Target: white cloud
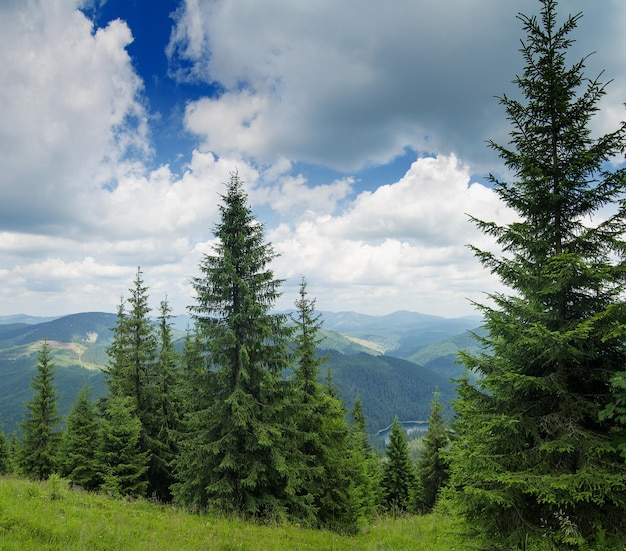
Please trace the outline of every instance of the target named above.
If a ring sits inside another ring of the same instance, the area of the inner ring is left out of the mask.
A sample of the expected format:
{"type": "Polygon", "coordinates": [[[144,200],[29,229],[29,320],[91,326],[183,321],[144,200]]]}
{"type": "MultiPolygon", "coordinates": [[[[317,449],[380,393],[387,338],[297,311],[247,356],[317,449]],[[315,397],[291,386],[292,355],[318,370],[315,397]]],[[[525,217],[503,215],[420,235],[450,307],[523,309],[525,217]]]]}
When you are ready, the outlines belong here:
{"type": "MultiPolygon", "coordinates": [[[[186,125],[203,139],[205,149],[217,152],[235,152],[263,163],[273,163],[280,157],[354,171],[370,164],[384,164],[407,148],[438,153],[455,153],[479,171],[498,160],[485,146],[485,139],[506,140],[507,127],[503,124],[504,113],[493,96],[514,90],[510,82],[524,65],[518,50],[522,33],[516,12],[536,13],[540,6],[536,1],[525,0],[512,4],[498,0],[450,0],[441,4],[426,0],[400,0],[391,6],[374,0],[322,1],[313,4],[276,0],[260,3],[247,0],[188,0],[179,12],[169,51],[174,66],[185,66],[193,76],[225,87],[222,97],[191,102],[187,109],[186,125]]],[[[592,11],[584,0],[573,0],[561,8],[573,11],[586,10],[577,30],[575,56],[599,50],[588,62],[590,77],[605,67],[609,79],[626,73],[621,48],[626,5],[614,1],[595,4],[592,11]]],[[[610,87],[606,105],[617,107],[623,100],[626,84],[622,79],[610,87]]],[[[614,129],[624,110],[614,114],[606,110],[604,126],[614,129]]]]}
{"type": "MultiPolygon", "coordinates": [[[[487,157],[484,138],[504,135],[503,114],[492,96],[501,92],[521,64],[518,51],[519,26],[513,11],[537,9],[536,1],[524,0],[514,8],[499,0],[433,2],[400,0],[392,8],[374,0],[349,0],[345,3],[232,0],[187,0],[178,14],[169,50],[173,72],[183,78],[217,82],[225,91],[219,98],[197,98],[186,105],[184,125],[201,139],[180,176],[160,161],[148,170],[152,152],[144,86],[126,49],[133,39],[128,24],[118,19],[97,30],[80,11],[81,0],[31,0],[24,2],[0,2],[0,272],[0,303],[12,313],[56,314],[88,310],[113,310],[141,265],[155,305],[167,294],[178,314],[192,301],[189,279],[196,274],[202,254],[210,252],[223,184],[235,168],[245,182],[254,210],[279,256],[275,265],[276,276],[288,278],[281,307],[292,306],[300,276],[305,275],[321,309],[386,313],[399,308],[449,315],[474,312],[465,298],[478,299],[498,286],[465,245],[494,246],[469,223],[466,212],[486,220],[506,221],[511,217],[488,187],[471,182],[470,174],[483,171],[487,157]],[[418,159],[404,176],[364,192],[358,179],[349,175],[313,185],[293,168],[302,161],[347,171],[386,162],[408,147],[438,154],[418,159]]],[[[585,15],[580,28],[599,26],[602,44],[589,47],[582,34],[584,52],[619,47],[596,60],[610,76],[626,74],[622,52],[625,3],[607,2],[585,15]]],[[[608,95],[601,125],[611,130],[621,112],[619,94],[608,95]]],[[[621,76],[608,91],[626,91],[621,76]]],[[[574,12],[583,0],[571,0],[574,12]]]]}
{"type": "Polygon", "coordinates": [[[338,214],[305,215],[292,226],[283,224],[270,234],[270,239],[284,255],[277,261],[278,270],[295,282],[301,274],[309,278],[311,293],[318,295],[318,305],[326,310],[349,309],[359,310],[365,303],[382,313],[403,309],[446,315],[474,312],[467,299],[480,300],[484,293],[500,288],[497,281],[486,273],[467,247],[469,243],[483,247],[492,247],[493,243],[480,234],[469,221],[467,213],[484,219],[506,223],[513,220],[513,214],[504,207],[493,191],[478,183],[470,183],[469,168],[460,165],[455,157],[419,158],[404,177],[396,183],[378,188],[374,193],[362,192],[345,212],[338,214]]]}
{"type": "Polygon", "coordinates": [[[79,3],[65,0],[57,2],[39,1],[3,4],[0,8],[0,115],[0,165],[4,168],[0,189],[0,215],[6,228],[33,230],[39,228],[59,233],[71,231],[67,216],[81,208],[91,192],[98,189],[110,176],[110,169],[130,147],[146,152],[148,148],[146,119],[139,97],[142,83],[135,73],[125,47],[133,40],[127,24],[117,20],[95,32],[90,21],[77,9],[79,3]]]}

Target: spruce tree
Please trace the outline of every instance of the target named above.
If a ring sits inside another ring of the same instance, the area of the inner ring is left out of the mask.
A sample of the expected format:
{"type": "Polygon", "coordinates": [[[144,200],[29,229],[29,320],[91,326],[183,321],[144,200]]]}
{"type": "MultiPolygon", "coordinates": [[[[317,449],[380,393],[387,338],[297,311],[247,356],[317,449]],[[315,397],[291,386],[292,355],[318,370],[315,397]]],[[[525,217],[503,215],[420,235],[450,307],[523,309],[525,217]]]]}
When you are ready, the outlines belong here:
{"type": "Polygon", "coordinates": [[[383,504],[386,509],[394,512],[398,511],[402,512],[409,510],[411,502],[413,489],[415,485],[415,471],[410,456],[405,432],[396,415],[394,419],[386,448],[386,458],[382,468],[381,489],[383,504]]]}
{"type": "Polygon", "coordinates": [[[503,253],[474,249],[480,261],[512,291],[491,295],[492,305],[480,305],[488,334],[482,341],[486,353],[462,356],[466,366],[481,377],[475,385],[464,379],[460,383],[452,473],[458,505],[471,524],[484,532],[493,544],[514,545],[540,534],[562,547],[592,542],[596,534],[624,534],[626,502],[625,465],[610,445],[615,423],[599,416],[610,401],[610,379],[626,366],[624,283],[624,194],[626,170],[609,170],[609,161],[625,150],[626,126],[623,122],[616,131],[593,139],[589,124],[605,91],[603,83],[583,76],[585,58],[569,66],[565,57],[581,15],[570,16],[558,26],[555,0],[542,0],[541,17],[518,15],[528,36],[521,49],[526,65],[522,75],[516,78],[523,99],[518,100],[505,96],[501,100],[513,128],[508,146],[491,143],[515,179],[508,183],[491,176],[497,195],[517,213],[518,221],[505,225],[475,220],[482,232],[495,237],[503,253]]]}
{"type": "Polygon", "coordinates": [[[5,475],[11,473],[13,469],[10,445],[8,440],[0,425],[0,475],[5,475]]]}
{"type": "Polygon", "coordinates": [[[312,507],[317,526],[352,532],[356,528],[357,506],[354,482],[355,469],[350,459],[350,441],[345,412],[340,401],[326,391],[325,387],[318,380],[320,367],[327,359],[318,355],[317,348],[323,340],[319,335],[321,315],[315,313],[315,300],[308,298],[305,278],[300,283],[299,298],[295,301],[296,310],[292,317],[296,329],[294,354],[295,358],[293,398],[291,399],[293,411],[288,418],[295,421],[294,441],[299,442],[298,450],[300,454],[290,458],[293,463],[302,462],[302,489],[300,493],[312,507]]]}
{"type": "Polygon", "coordinates": [[[197,393],[206,393],[207,399],[186,417],[186,427],[177,473],[188,473],[192,480],[181,480],[175,491],[178,501],[203,508],[210,503],[224,511],[259,517],[281,516],[296,507],[298,484],[293,466],[285,459],[289,449],[283,437],[285,383],[282,379],[283,371],[289,364],[288,341],[290,334],[283,315],[269,312],[278,297],[281,280],[276,279],[268,264],[276,257],[270,244],[264,242],[263,226],[251,214],[242,180],[233,172],[220,206],[221,220],[215,228],[216,244],[212,254],[206,254],[200,264],[201,275],[192,279],[197,303],[190,308],[198,322],[207,356],[206,368],[214,372],[213,388],[196,388],[197,393]],[[199,482],[207,476],[209,481],[203,489],[199,482]],[[192,490],[189,494],[183,491],[185,487],[192,490]]]}
{"type": "Polygon", "coordinates": [[[441,488],[447,483],[449,476],[449,462],[446,452],[446,448],[449,442],[449,437],[445,421],[443,417],[443,405],[439,400],[439,393],[435,392],[429,417],[429,424],[427,432],[423,439],[423,447],[416,465],[417,484],[416,489],[416,504],[415,508],[426,512],[432,510],[436,502],[441,488]]]}
{"type": "Polygon", "coordinates": [[[125,396],[131,398],[135,404],[134,411],[141,423],[140,448],[149,456],[149,468],[146,474],[148,481],[147,494],[163,501],[171,500],[170,486],[173,482],[171,463],[175,450],[171,431],[174,421],[174,400],[170,394],[174,389],[176,355],[173,349],[172,336],[169,321],[171,310],[166,300],[161,303],[157,329],[153,324],[150,315],[148,288],[144,283],[142,271],[138,267],[133,287],[129,289],[130,295],[127,301],[122,300],[118,308],[118,315],[112,343],[109,349],[108,382],[111,396],[125,396]]]}
{"type": "Polygon", "coordinates": [[[374,450],[369,440],[366,419],[360,397],[357,393],[351,414],[353,422],[351,429],[351,455],[355,471],[355,488],[358,517],[366,519],[374,515],[378,508],[378,504],[381,500],[380,491],[380,458],[374,450]]]}
{"type": "Polygon", "coordinates": [[[40,348],[36,368],[36,372],[31,381],[31,386],[34,392],[32,399],[26,405],[28,412],[25,420],[20,424],[23,435],[23,442],[20,448],[19,464],[21,472],[28,477],[40,480],[46,480],[55,470],[56,466],[55,462],[60,434],[58,430],[59,421],[56,390],[54,384],[55,368],[50,356],[48,344],[45,340],[40,348]]]}
{"type": "Polygon", "coordinates": [[[178,423],[180,406],[177,394],[178,382],[178,355],[174,348],[173,337],[171,325],[171,307],[166,299],[160,302],[158,321],[158,341],[159,349],[157,361],[155,366],[150,425],[152,445],[151,450],[152,454],[148,473],[149,487],[148,491],[162,501],[170,501],[172,497],[170,487],[174,483],[173,468],[173,460],[177,452],[176,438],[175,433],[178,423]]]}
{"type": "Polygon", "coordinates": [[[59,473],[65,478],[87,490],[96,490],[101,481],[99,476],[96,457],[98,442],[99,415],[95,404],[91,399],[91,389],[85,385],[80,391],[66,421],[66,428],[62,435],[59,451],[59,473]]]}
{"type": "Polygon", "coordinates": [[[210,480],[210,474],[207,468],[206,435],[203,429],[209,424],[211,412],[210,408],[215,401],[216,375],[210,366],[205,348],[200,337],[200,328],[197,323],[193,330],[187,330],[182,355],[181,377],[178,382],[177,393],[180,404],[180,417],[175,434],[179,452],[173,461],[175,481],[171,488],[175,501],[194,509],[202,509],[208,506],[207,488],[210,480]]]}
{"type": "Polygon", "coordinates": [[[99,490],[114,496],[130,496],[139,497],[145,495],[148,484],[146,473],[148,469],[149,454],[140,448],[141,423],[136,414],[136,405],[133,399],[127,396],[109,396],[106,401],[106,409],[98,430],[98,446],[96,455],[98,474],[102,481],[99,490]]]}

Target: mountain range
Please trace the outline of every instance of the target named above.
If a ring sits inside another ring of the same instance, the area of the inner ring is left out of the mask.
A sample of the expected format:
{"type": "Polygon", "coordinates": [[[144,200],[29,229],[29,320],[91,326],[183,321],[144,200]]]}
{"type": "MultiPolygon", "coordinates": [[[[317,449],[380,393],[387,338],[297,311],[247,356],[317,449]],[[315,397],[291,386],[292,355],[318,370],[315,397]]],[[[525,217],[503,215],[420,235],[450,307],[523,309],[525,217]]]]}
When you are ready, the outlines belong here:
{"type": "MultiPolygon", "coordinates": [[[[328,369],[346,407],[350,409],[359,394],[372,435],[389,425],[396,415],[403,421],[427,419],[434,391],[439,390],[443,402],[447,404],[454,398],[454,386],[449,377],[458,377],[462,371],[456,356],[460,349],[475,349],[477,345],[468,330],[479,331],[480,317],[471,317],[451,319],[404,311],[383,316],[373,316],[350,312],[321,312],[323,342],[319,351],[327,357],[320,377],[326,378],[328,369]]],[[[90,385],[96,398],[106,394],[102,369],[107,363],[106,349],[110,346],[117,315],[111,313],[89,312],[54,318],[40,318],[24,315],[0,316],[0,420],[7,435],[17,430],[24,415],[24,404],[31,396],[30,381],[34,373],[39,349],[43,340],[48,342],[53,362],[57,368],[55,380],[59,399],[59,409],[62,417],[68,412],[81,386],[86,383],[90,385]]],[[[189,316],[178,316],[172,320],[175,337],[182,343],[184,332],[191,324],[189,316]]]]}

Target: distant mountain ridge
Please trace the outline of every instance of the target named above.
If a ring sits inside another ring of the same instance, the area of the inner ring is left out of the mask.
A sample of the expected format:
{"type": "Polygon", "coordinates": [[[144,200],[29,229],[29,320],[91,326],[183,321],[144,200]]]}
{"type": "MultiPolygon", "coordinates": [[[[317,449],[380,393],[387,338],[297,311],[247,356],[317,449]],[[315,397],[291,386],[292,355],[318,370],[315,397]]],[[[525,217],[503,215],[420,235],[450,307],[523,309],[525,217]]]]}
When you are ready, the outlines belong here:
{"type": "MultiPolygon", "coordinates": [[[[467,329],[474,328],[480,323],[478,318],[445,318],[404,311],[382,316],[365,315],[352,312],[321,312],[323,323],[321,352],[330,351],[329,359],[322,369],[324,378],[328,367],[347,407],[351,408],[357,392],[361,398],[372,432],[376,432],[391,422],[396,414],[403,420],[426,417],[434,389],[438,388],[446,402],[453,398],[453,386],[447,378],[459,375],[462,368],[456,364],[455,355],[460,346],[471,343],[467,329]]],[[[23,404],[31,397],[30,380],[34,372],[40,343],[47,339],[57,371],[56,377],[61,415],[66,415],[81,386],[88,381],[97,397],[105,394],[103,368],[108,360],[106,352],[111,342],[113,328],[117,320],[116,313],[86,312],[55,318],[39,318],[22,314],[0,317],[0,420],[8,434],[16,429],[23,416],[23,404]]],[[[191,317],[185,315],[174,318],[175,334],[182,339],[185,330],[193,325],[191,317]]]]}

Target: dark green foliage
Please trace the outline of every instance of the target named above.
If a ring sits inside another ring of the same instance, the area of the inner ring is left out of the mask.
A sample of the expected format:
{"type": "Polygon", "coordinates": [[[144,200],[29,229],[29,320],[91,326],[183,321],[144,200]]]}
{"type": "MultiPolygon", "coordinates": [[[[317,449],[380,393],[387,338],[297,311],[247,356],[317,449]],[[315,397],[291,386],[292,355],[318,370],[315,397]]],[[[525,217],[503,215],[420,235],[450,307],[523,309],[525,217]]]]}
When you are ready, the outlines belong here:
{"type": "Polygon", "coordinates": [[[96,456],[100,476],[102,480],[100,490],[115,496],[144,496],[148,485],[146,474],[148,467],[149,455],[140,448],[141,423],[135,412],[136,407],[132,398],[127,396],[110,396],[106,402],[106,411],[100,423],[98,434],[98,448],[96,456]]]}
{"type": "Polygon", "coordinates": [[[150,385],[152,381],[157,348],[154,330],[149,318],[150,309],[148,305],[147,288],[144,284],[141,269],[138,268],[134,284],[130,291],[131,295],[127,302],[129,307],[127,311],[123,298],[118,307],[117,322],[113,332],[113,342],[107,351],[109,358],[109,364],[107,369],[110,392],[114,395],[127,396],[132,397],[135,402],[138,414],[145,412],[149,409],[148,405],[150,400],[150,385]]]}
{"type": "Polygon", "coordinates": [[[44,341],[40,349],[36,372],[31,382],[34,393],[31,401],[26,404],[28,413],[21,425],[23,436],[23,442],[20,448],[19,465],[21,472],[28,477],[41,480],[47,479],[55,470],[55,462],[60,433],[58,431],[59,418],[57,414],[57,397],[54,382],[55,371],[54,365],[50,359],[50,352],[47,342],[44,341]]]}
{"type": "Polygon", "coordinates": [[[204,395],[194,403],[195,410],[186,414],[185,427],[177,469],[180,484],[175,487],[175,497],[182,503],[204,508],[210,504],[224,511],[258,517],[282,516],[297,505],[298,480],[287,459],[288,449],[282,434],[286,388],[282,378],[283,371],[288,365],[288,341],[290,334],[283,315],[271,314],[270,310],[278,297],[280,282],[268,267],[275,255],[270,245],[264,242],[263,228],[251,214],[241,179],[233,173],[220,206],[221,220],[214,231],[217,241],[213,255],[205,255],[200,265],[201,276],[193,279],[197,303],[189,309],[197,319],[206,363],[200,369],[210,369],[214,374],[197,373],[212,387],[196,387],[195,391],[204,395]],[[185,480],[180,478],[183,473],[192,478],[185,480]]]}
{"type": "Polygon", "coordinates": [[[171,489],[175,500],[193,509],[202,509],[208,506],[207,488],[210,478],[210,474],[207,468],[206,436],[203,429],[209,423],[210,407],[215,398],[214,392],[216,388],[215,373],[209,368],[206,354],[199,335],[201,329],[196,327],[194,332],[188,331],[185,337],[182,361],[182,375],[180,379],[178,393],[180,397],[182,414],[176,434],[180,454],[173,460],[174,472],[176,481],[171,489]]]}
{"type": "Polygon", "coordinates": [[[416,503],[415,508],[424,511],[430,511],[436,503],[440,489],[446,484],[449,478],[449,464],[445,449],[449,442],[449,436],[443,416],[443,405],[439,400],[439,395],[436,391],[433,400],[428,429],[423,439],[423,447],[416,466],[417,485],[415,499],[416,503]]]}
{"type": "Polygon", "coordinates": [[[172,462],[178,450],[175,437],[180,411],[180,405],[176,391],[178,384],[178,355],[174,348],[170,322],[171,309],[166,299],[160,303],[158,322],[158,334],[159,348],[158,357],[155,367],[152,397],[149,414],[150,444],[151,457],[148,475],[150,495],[154,495],[163,501],[170,501],[172,497],[170,487],[174,482],[172,462]]]}
{"type": "Polygon", "coordinates": [[[326,365],[332,370],[332,376],[340,396],[345,403],[352,404],[358,393],[367,417],[369,433],[374,433],[389,426],[395,415],[404,420],[427,420],[433,393],[440,388],[442,401],[449,402],[455,397],[452,383],[447,378],[421,366],[392,356],[374,356],[362,353],[345,356],[335,352],[330,352],[326,365]]]}
{"type": "Polygon", "coordinates": [[[382,468],[381,488],[383,505],[386,509],[393,511],[407,511],[410,507],[413,489],[415,485],[415,475],[414,466],[410,458],[407,442],[406,435],[397,417],[395,417],[392,426],[388,444],[386,448],[386,458],[382,468]]]}
{"type": "Polygon", "coordinates": [[[80,392],[66,420],[66,428],[62,436],[59,451],[59,473],[73,483],[88,490],[95,490],[101,482],[96,457],[98,443],[99,415],[95,404],[91,398],[91,389],[86,385],[80,392]]]}
{"type": "Polygon", "coordinates": [[[301,464],[301,501],[304,511],[298,513],[298,518],[309,519],[310,523],[323,527],[353,532],[356,527],[357,513],[354,479],[355,470],[351,461],[349,434],[344,410],[340,402],[318,380],[320,367],[326,359],[317,355],[316,348],[319,344],[320,315],[315,313],[315,301],[307,298],[306,283],[303,278],[300,287],[300,298],[295,302],[296,312],[291,316],[295,326],[295,355],[294,381],[288,418],[295,422],[293,440],[299,443],[298,449],[300,453],[290,460],[301,464]]]}
{"type": "Polygon", "coordinates": [[[163,501],[171,500],[170,485],[174,482],[171,463],[176,452],[173,434],[178,413],[173,391],[176,385],[177,356],[173,346],[170,322],[171,310],[166,300],[161,302],[157,329],[149,318],[150,310],[148,303],[148,289],[143,280],[141,269],[138,268],[134,284],[130,291],[127,311],[123,299],[118,308],[117,324],[114,330],[113,341],[109,350],[108,383],[111,396],[127,396],[135,403],[134,411],[141,423],[139,446],[149,456],[149,468],[146,474],[148,482],[147,494],[163,501]]]}
{"type": "Polygon", "coordinates": [[[559,27],[556,22],[556,1],[544,0],[540,19],[519,15],[528,37],[521,50],[527,67],[516,81],[525,100],[500,98],[513,127],[509,148],[492,143],[516,179],[512,184],[492,179],[499,197],[519,216],[516,222],[506,225],[475,220],[481,231],[496,238],[504,255],[474,249],[481,262],[513,292],[491,296],[494,306],[481,306],[488,335],[479,340],[489,353],[464,354],[465,365],[483,378],[474,385],[466,379],[460,382],[456,431],[460,435],[453,452],[452,483],[457,489],[458,504],[470,523],[483,531],[493,544],[515,545],[536,534],[542,534],[560,548],[593,542],[595,535],[625,533],[626,467],[610,442],[617,429],[610,419],[600,420],[600,413],[611,402],[610,380],[626,366],[624,283],[624,205],[625,169],[610,172],[606,167],[609,159],[625,150],[626,125],[594,140],[588,126],[605,91],[602,83],[583,77],[584,59],[568,67],[565,56],[580,15],[570,17],[559,27]]]}
{"type": "Polygon", "coordinates": [[[0,475],[5,475],[11,473],[13,469],[12,459],[10,446],[9,441],[6,436],[1,427],[0,428],[0,475]]]}
{"type": "Polygon", "coordinates": [[[353,422],[351,429],[351,453],[355,471],[354,478],[356,507],[359,517],[365,519],[372,517],[377,510],[380,499],[380,458],[375,452],[369,440],[366,420],[360,398],[357,393],[351,414],[353,422]]]}

